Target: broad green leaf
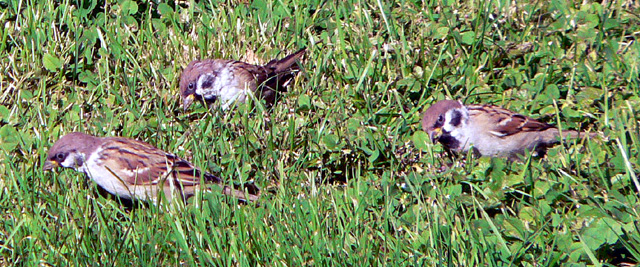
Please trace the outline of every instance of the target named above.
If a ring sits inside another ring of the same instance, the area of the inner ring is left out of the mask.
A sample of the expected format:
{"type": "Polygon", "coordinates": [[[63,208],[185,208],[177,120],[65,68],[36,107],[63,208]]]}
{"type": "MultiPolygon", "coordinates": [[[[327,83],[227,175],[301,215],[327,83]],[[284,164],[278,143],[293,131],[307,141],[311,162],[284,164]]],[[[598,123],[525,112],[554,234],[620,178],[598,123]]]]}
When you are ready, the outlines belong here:
{"type": "Polygon", "coordinates": [[[48,53],[45,53],[43,57],[42,62],[45,68],[50,71],[53,72],[57,71],[57,70],[62,68],[63,61],[58,58],[48,53]]]}
{"type": "Polygon", "coordinates": [[[428,144],[431,144],[430,138],[426,132],[420,130],[415,132],[412,136],[412,140],[417,149],[424,151],[428,150],[428,144]]]}
{"type": "Polygon", "coordinates": [[[475,37],[475,33],[472,31],[469,31],[461,33],[461,42],[464,44],[468,45],[472,45],[475,37]]]}
{"type": "Polygon", "coordinates": [[[5,125],[0,128],[0,148],[1,148],[5,151],[11,151],[15,149],[18,145],[20,143],[18,131],[13,127],[9,125],[5,125]]]}
{"type": "Polygon", "coordinates": [[[8,108],[2,105],[0,105],[0,121],[6,123],[10,120],[9,119],[10,112],[8,108]]]}
{"type": "Polygon", "coordinates": [[[323,137],[323,141],[327,148],[331,150],[335,150],[336,149],[339,142],[338,136],[337,136],[333,134],[328,134],[323,137]]]}
{"type": "Polygon", "coordinates": [[[308,95],[304,94],[303,94],[298,97],[298,105],[299,109],[304,110],[302,111],[309,110],[311,107],[311,101],[308,95]]]}
{"type": "Polygon", "coordinates": [[[172,16],[174,12],[173,8],[167,4],[165,3],[160,3],[158,6],[158,10],[161,15],[164,16],[172,16]]]}
{"type": "Polygon", "coordinates": [[[137,13],[138,11],[138,6],[136,2],[129,0],[124,0],[121,5],[122,11],[124,15],[132,15],[137,13]]]}

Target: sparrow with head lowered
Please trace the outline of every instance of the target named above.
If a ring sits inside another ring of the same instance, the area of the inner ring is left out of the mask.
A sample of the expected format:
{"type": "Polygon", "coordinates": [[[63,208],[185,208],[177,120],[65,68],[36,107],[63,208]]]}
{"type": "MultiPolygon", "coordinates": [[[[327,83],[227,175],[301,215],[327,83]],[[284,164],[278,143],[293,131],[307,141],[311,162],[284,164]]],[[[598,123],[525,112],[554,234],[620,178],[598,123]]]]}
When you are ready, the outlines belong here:
{"type": "Polygon", "coordinates": [[[307,48],[304,48],[280,60],[275,59],[262,66],[249,64],[241,61],[218,59],[193,60],[184,70],[180,79],[180,93],[185,111],[196,100],[203,100],[208,103],[218,100],[223,110],[227,108],[236,101],[244,103],[249,91],[264,99],[268,107],[273,105],[279,92],[284,91],[299,70],[297,62],[305,52],[307,48]]]}
{"type": "Polygon", "coordinates": [[[190,163],[172,154],[165,152],[146,143],[132,139],[117,137],[98,137],[78,132],[74,132],[61,137],[49,150],[43,169],[48,170],[58,167],[72,168],[78,171],[83,172],[109,193],[125,199],[133,199],[151,202],[155,202],[162,193],[170,203],[176,194],[185,200],[192,196],[203,186],[202,182],[218,184],[222,189],[223,194],[230,195],[243,200],[257,201],[258,195],[249,194],[221,185],[223,180],[213,175],[202,172],[190,163]]]}
{"type": "MultiPolygon", "coordinates": [[[[506,157],[510,159],[517,159],[528,150],[534,152],[538,155],[544,155],[547,148],[559,143],[561,138],[563,139],[568,137],[575,138],[585,134],[572,130],[560,130],[552,125],[538,121],[528,117],[500,107],[491,105],[463,105],[460,101],[450,100],[442,100],[432,105],[423,113],[422,122],[422,128],[434,142],[438,141],[449,150],[456,153],[467,152],[472,146],[476,155],[491,157],[506,157]]],[[[597,133],[590,133],[588,137],[595,137],[597,133]]]]}

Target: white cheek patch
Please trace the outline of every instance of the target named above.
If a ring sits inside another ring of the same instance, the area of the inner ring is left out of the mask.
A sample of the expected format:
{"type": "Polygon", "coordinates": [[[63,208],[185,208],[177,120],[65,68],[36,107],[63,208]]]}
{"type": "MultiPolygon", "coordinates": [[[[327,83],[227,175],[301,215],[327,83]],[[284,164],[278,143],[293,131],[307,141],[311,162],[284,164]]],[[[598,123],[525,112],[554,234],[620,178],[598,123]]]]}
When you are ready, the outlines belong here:
{"type": "Polygon", "coordinates": [[[451,109],[445,113],[445,122],[442,128],[445,132],[449,132],[451,136],[455,137],[460,140],[467,139],[468,135],[465,131],[467,123],[469,116],[468,111],[465,107],[457,109],[451,109]],[[460,117],[458,118],[454,118],[454,114],[460,117]],[[453,121],[455,120],[459,120],[455,123],[453,121]]]}
{"type": "Polygon", "coordinates": [[[76,170],[81,171],[81,168],[83,168],[83,164],[81,165],[76,164],[79,163],[83,163],[85,158],[85,155],[81,153],[70,153],[65,159],[64,161],[60,162],[60,165],[67,168],[72,168],[76,170]]]}
{"type": "Polygon", "coordinates": [[[453,112],[453,110],[450,110],[445,113],[445,122],[442,128],[445,132],[451,132],[455,131],[455,128],[451,123],[453,112]]]}

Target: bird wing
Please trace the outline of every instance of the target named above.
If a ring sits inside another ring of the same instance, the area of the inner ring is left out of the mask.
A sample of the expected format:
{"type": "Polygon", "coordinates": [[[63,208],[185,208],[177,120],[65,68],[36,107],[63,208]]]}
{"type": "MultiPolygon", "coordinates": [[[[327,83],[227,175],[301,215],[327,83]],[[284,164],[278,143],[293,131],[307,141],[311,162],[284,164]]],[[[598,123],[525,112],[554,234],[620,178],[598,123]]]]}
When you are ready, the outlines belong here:
{"type": "MultiPolygon", "coordinates": [[[[267,79],[268,74],[266,69],[261,66],[249,64],[241,61],[234,61],[230,63],[234,73],[234,78],[244,82],[245,83],[255,83],[255,86],[259,86],[261,82],[267,79]]],[[[257,88],[252,88],[250,89],[254,90],[257,88]]]]}
{"type": "Polygon", "coordinates": [[[487,105],[467,105],[470,115],[475,120],[490,128],[489,132],[499,137],[507,136],[523,132],[538,132],[554,127],[551,125],[514,112],[497,106],[487,105]]]}
{"type": "MultiPolygon", "coordinates": [[[[127,185],[156,185],[160,183],[164,183],[170,174],[175,183],[180,186],[191,186],[200,184],[202,172],[190,163],[172,154],[165,152],[146,143],[132,139],[120,138],[111,138],[105,144],[101,152],[102,158],[101,160],[107,169],[120,179],[127,185]]],[[[220,179],[207,173],[204,173],[203,179],[219,183],[220,179]]]]}

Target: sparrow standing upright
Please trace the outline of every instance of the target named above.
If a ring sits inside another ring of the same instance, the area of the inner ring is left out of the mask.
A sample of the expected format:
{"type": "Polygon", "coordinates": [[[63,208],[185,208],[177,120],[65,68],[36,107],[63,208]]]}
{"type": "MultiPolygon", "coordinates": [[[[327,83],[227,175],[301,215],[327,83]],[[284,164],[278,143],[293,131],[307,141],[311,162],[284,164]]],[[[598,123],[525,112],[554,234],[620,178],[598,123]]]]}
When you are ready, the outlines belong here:
{"type": "Polygon", "coordinates": [[[269,107],[275,102],[277,93],[284,90],[288,84],[294,77],[299,69],[297,62],[305,52],[304,48],[280,60],[275,59],[262,66],[249,64],[241,61],[217,59],[194,60],[183,71],[180,81],[180,93],[185,111],[196,99],[203,100],[209,103],[219,100],[223,109],[227,109],[234,101],[245,102],[248,90],[260,96],[269,107]]]}
{"type": "MultiPolygon", "coordinates": [[[[472,147],[479,156],[498,157],[506,157],[515,160],[527,150],[535,152],[539,155],[544,155],[547,148],[558,143],[561,136],[575,138],[581,136],[579,132],[572,130],[563,130],[561,134],[556,127],[500,107],[491,105],[463,105],[460,101],[450,100],[442,100],[429,107],[423,114],[422,125],[423,130],[428,133],[433,142],[438,141],[448,149],[454,152],[466,152],[472,147]]],[[[597,135],[593,133],[588,136],[593,137],[597,135]]]]}
{"type": "MultiPolygon", "coordinates": [[[[61,137],[49,150],[43,169],[48,170],[61,166],[83,172],[109,193],[125,199],[136,199],[144,201],[156,201],[161,191],[169,202],[173,200],[175,190],[185,200],[194,195],[201,185],[201,181],[221,184],[222,180],[215,176],[201,171],[188,162],[143,142],[131,139],[118,137],[97,137],[78,132],[74,132],[61,137]]],[[[258,196],[250,194],[246,197],[244,192],[232,189],[226,186],[221,186],[224,194],[252,201],[258,200],[258,196]]]]}

